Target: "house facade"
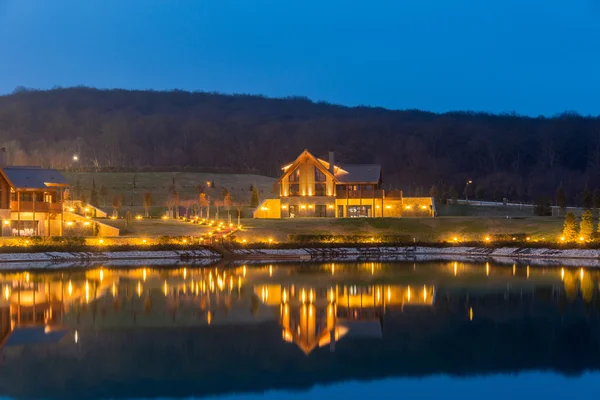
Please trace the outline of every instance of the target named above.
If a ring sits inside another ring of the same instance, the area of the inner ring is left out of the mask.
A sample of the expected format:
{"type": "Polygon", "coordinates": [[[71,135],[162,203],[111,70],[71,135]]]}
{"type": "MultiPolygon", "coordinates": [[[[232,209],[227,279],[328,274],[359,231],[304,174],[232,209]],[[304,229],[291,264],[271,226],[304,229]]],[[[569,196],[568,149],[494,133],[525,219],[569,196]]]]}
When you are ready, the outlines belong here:
{"type": "Polygon", "coordinates": [[[62,236],[64,221],[63,198],[64,191],[69,185],[64,176],[56,170],[25,166],[0,167],[0,217],[2,221],[2,236],[62,236]]]}
{"type": "Polygon", "coordinates": [[[296,160],[282,168],[283,173],[278,181],[279,189],[279,198],[265,199],[254,212],[254,218],[334,217],[339,218],[372,217],[435,216],[434,203],[430,197],[416,198],[404,198],[400,190],[384,191],[381,166],[376,164],[346,165],[336,164],[334,152],[329,152],[328,161],[318,158],[305,149],[296,160]]]}

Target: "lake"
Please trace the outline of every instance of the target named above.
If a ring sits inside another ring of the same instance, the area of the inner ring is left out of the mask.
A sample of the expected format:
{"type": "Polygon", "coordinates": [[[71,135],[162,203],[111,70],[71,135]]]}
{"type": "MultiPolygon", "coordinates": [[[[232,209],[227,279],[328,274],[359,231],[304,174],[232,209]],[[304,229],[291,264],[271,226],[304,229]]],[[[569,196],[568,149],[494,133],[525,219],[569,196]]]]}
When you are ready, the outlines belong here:
{"type": "Polygon", "coordinates": [[[163,268],[141,266],[125,269],[101,267],[39,272],[30,271],[0,272],[0,396],[18,399],[182,398],[277,399],[441,398],[555,398],[596,394],[600,388],[600,271],[592,268],[543,267],[514,264],[447,262],[409,263],[352,263],[220,264],[209,266],[180,265],[163,268]]]}

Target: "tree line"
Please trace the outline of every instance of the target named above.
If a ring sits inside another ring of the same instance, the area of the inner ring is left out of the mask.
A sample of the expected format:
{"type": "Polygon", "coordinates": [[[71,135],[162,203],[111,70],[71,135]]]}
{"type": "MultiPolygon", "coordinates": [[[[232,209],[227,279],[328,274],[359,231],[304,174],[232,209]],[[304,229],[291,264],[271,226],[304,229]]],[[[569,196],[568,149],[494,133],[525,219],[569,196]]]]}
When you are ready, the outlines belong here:
{"type": "Polygon", "coordinates": [[[440,114],[416,110],[395,111],[372,107],[346,107],[295,97],[275,99],[258,96],[178,91],[159,92],[153,91],[103,90],[84,87],[74,87],[42,91],[19,88],[12,94],[0,97],[0,143],[6,148],[8,162],[16,164],[35,164],[63,169],[98,171],[202,171],[249,172],[278,177],[282,165],[292,160],[305,148],[322,157],[332,148],[339,163],[382,163],[385,188],[401,188],[406,195],[426,195],[432,186],[449,197],[459,197],[532,202],[541,199],[556,204],[556,187],[562,187],[568,195],[569,205],[582,205],[584,189],[600,187],[600,118],[568,112],[549,118],[543,117],[532,118],[513,114],[496,115],[470,112],[452,112],[440,114]]]}

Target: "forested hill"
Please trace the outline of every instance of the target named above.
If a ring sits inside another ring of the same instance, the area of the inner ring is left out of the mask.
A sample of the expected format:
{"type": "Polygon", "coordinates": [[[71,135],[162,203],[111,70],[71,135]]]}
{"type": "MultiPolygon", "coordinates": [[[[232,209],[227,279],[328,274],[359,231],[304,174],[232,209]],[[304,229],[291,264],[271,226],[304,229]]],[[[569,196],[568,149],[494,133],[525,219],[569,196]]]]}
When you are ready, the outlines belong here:
{"type": "Polygon", "coordinates": [[[493,115],[461,112],[438,114],[420,111],[392,111],[379,108],[361,107],[352,108],[313,102],[303,98],[272,99],[256,96],[177,91],[163,92],[70,88],[46,91],[16,90],[13,94],[0,97],[0,140],[7,149],[9,162],[20,164],[39,164],[60,168],[71,166],[73,154],[79,154],[78,168],[105,170],[142,169],[180,169],[246,172],[277,176],[281,165],[293,159],[302,150],[307,148],[317,155],[325,157],[328,149],[335,149],[339,163],[383,163],[385,186],[401,187],[406,193],[426,193],[433,184],[462,194],[467,180],[474,181],[468,188],[489,199],[507,196],[512,200],[530,200],[542,194],[552,198],[562,181],[572,203],[578,201],[579,193],[587,186],[590,190],[600,186],[600,117],[582,117],[569,112],[553,118],[531,118],[512,115],[493,115]]]}

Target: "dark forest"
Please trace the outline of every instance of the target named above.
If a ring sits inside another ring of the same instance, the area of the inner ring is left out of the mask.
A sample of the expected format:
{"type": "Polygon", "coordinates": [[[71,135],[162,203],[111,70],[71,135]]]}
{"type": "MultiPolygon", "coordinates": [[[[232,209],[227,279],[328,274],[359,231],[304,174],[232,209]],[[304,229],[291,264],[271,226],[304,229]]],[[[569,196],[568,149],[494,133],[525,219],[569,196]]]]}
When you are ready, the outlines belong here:
{"type": "Polygon", "coordinates": [[[297,97],[278,99],[247,95],[225,95],[206,92],[101,90],[79,87],[42,91],[18,88],[12,94],[0,97],[0,141],[6,149],[8,163],[41,165],[63,169],[74,168],[93,171],[155,171],[178,170],[258,173],[277,177],[281,166],[292,160],[305,148],[323,158],[330,149],[336,150],[336,159],[341,163],[379,163],[383,165],[385,187],[401,188],[406,194],[425,195],[434,184],[442,192],[455,192],[462,196],[466,186],[471,195],[490,200],[533,201],[542,196],[553,201],[558,188],[562,186],[571,204],[581,204],[584,189],[591,191],[600,186],[600,117],[584,117],[570,111],[553,117],[526,117],[513,114],[500,115],[466,112],[434,113],[415,110],[396,111],[370,107],[344,107],[297,97]],[[80,159],[76,162],[72,161],[75,153],[80,159]]]}

